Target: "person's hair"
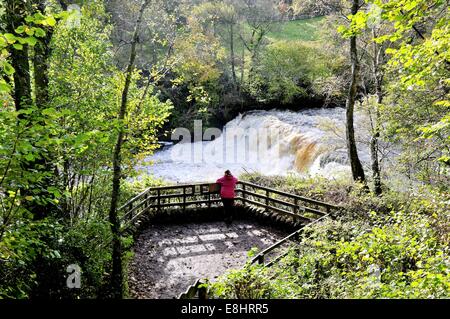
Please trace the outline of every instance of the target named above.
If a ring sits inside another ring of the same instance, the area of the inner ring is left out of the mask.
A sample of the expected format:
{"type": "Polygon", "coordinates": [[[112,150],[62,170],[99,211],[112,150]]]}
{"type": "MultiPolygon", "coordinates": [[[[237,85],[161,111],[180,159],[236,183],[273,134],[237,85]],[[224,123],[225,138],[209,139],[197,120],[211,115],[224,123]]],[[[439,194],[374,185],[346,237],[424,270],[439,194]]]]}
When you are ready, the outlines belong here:
{"type": "Polygon", "coordinates": [[[225,175],[231,176],[232,175],[230,171],[231,170],[226,170],[225,173],[225,175]]]}

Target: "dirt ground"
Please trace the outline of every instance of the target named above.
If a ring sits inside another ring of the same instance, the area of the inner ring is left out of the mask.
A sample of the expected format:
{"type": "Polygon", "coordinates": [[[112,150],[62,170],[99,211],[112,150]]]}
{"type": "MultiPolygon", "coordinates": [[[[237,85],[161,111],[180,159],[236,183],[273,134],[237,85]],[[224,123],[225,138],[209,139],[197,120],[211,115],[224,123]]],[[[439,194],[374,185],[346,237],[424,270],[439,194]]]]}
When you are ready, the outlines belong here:
{"type": "Polygon", "coordinates": [[[225,273],[229,269],[236,269],[242,267],[248,258],[246,253],[253,247],[257,247],[261,250],[287,235],[285,233],[251,221],[236,221],[229,227],[222,222],[215,222],[198,224],[194,223],[178,225],[154,225],[142,232],[135,244],[134,250],[135,254],[130,266],[129,283],[132,298],[165,299],[175,298],[183,292],[198,279],[209,278],[212,282],[220,275],[225,273]]]}

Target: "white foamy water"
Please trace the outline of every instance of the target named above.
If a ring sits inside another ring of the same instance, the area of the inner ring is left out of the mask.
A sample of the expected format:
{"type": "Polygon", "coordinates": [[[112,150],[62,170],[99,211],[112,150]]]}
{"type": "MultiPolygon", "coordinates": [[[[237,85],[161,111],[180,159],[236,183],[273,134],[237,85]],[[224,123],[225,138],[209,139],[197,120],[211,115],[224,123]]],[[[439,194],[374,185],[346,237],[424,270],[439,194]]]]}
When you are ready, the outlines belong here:
{"type": "MultiPolygon", "coordinates": [[[[344,135],[345,115],[345,109],[339,108],[332,109],[314,109],[298,112],[271,110],[273,111],[255,111],[243,114],[226,124],[221,135],[210,130],[206,132],[206,136],[214,135],[215,139],[211,141],[201,141],[193,143],[180,143],[170,146],[166,146],[144,162],[141,168],[149,174],[173,182],[185,182],[214,181],[223,174],[224,170],[229,169],[236,175],[246,172],[259,172],[265,175],[284,175],[293,174],[319,176],[330,178],[350,172],[347,159],[344,135]]],[[[360,156],[363,161],[369,157],[360,151],[360,156]]]]}

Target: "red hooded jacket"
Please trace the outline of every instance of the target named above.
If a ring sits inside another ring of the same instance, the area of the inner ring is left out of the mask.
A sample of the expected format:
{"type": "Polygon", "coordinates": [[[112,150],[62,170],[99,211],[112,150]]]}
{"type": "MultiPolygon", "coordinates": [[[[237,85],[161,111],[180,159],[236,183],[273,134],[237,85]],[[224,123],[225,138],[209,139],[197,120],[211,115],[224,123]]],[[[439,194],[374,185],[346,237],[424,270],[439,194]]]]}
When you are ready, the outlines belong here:
{"type": "Polygon", "coordinates": [[[238,182],[237,178],[231,175],[226,175],[221,178],[215,182],[221,185],[221,189],[220,194],[222,198],[228,198],[230,199],[235,197],[235,187],[238,182]]]}

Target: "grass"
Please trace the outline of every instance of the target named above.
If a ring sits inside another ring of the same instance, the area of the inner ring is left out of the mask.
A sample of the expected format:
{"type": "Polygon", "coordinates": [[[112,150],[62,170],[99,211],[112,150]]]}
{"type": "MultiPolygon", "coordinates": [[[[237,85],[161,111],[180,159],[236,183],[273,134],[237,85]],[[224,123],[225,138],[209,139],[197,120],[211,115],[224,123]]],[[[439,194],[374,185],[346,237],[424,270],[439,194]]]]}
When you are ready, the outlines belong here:
{"type": "MultiPolygon", "coordinates": [[[[302,41],[311,42],[320,40],[320,32],[321,23],[326,17],[315,17],[313,18],[303,19],[299,20],[278,22],[272,27],[272,31],[267,34],[268,39],[272,42],[281,41],[302,41]]],[[[236,36],[234,46],[236,54],[240,55],[244,47],[238,36],[236,36]]],[[[251,30],[249,25],[245,24],[244,27],[246,33],[250,34],[251,30]]],[[[229,43],[224,41],[227,54],[229,54],[229,43]]],[[[225,41],[228,41],[228,30],[223,30],[224,34],[227,34],[225,41]]]]}
{"type": "Polygon", "coordinates": [[[313,17],[315,18],[306,19],[284,22],[277,23],[277,24],[273,31],[268,34],[268,37],[273,41],[281,40],[294,41],[315,41],[319,40],[319,32],[320,24],[324,17],[313,17]]]}

